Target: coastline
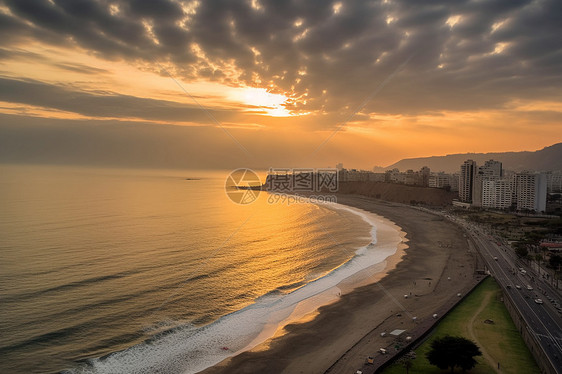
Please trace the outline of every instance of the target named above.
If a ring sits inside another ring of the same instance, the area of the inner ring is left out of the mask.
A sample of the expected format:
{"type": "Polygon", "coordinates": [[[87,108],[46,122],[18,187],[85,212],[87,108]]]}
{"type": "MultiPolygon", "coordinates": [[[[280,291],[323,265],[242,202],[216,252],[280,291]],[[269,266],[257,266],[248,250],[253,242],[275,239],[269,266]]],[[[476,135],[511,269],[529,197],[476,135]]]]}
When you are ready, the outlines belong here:
{"type": "Polygon", "coordinates": [[[404,254],[405,240],[406,233],[393,222],[378,214],[355,207],[334,203],[320,203],[322,207],[332,210],[346,211],[359,217],[370,226],[371,241],[356,250],[356,256],[324,276],[314,281],[328,281],[327,276],[342,276],[338,272],[343,268],[351,265],[356,267],[361,262],[367,261],[375,263],[364,267],[350,275],[345,277],[336,283],[320,292],[297,303],[291,313],[285,318],[265,326],[261,332],[254,340],[244,347],[218,363],[200,372],[201,373],[213,368],[227,366],[232,358],[245,352],[260,352],[268,349],[271,341],[286,334],[285,326],[292,324],[297,324],[312,320],[318,313],[319,308],[332,304],[340,300],[341,296],[347,294],[360,287],[377,281],[387,274],[400,260],[404,254]],[[368,251],[373,244],[375,251],[368,251]],[[358,255],[364,255],[358,260],[358,255]],[[363,257],[370,254],[370,257],[363,257]]]}
{"type": "Polygon", "coordinates": [[[206,374],[225,373],[274,372],[299,373],[350,373],[361,367],[366,357],[374,354],[379,347],[387,346],[390,338],[380,336],[380,332],[389,332],[396,328],[410,329],[416,326],[411,317],[416,316],[418,322],[431,316],[434,311],[472,281],[475,268],[474,256],[459,228],[435,216],[403,205],[379,201],[361,196],[337,195],[338,203],[377,214],[396,224],[404,232],[403,241],[409,241],[407,249],[400,249],[385,260],[383,268],[371,269],[372,277],[363,277],[361,284],[354,284],[351,280],[349,289],[345,288],[345,280],[341,285],[341,297],[294,322],[286,326],[271,339],[250,351],[243,352],[201,372],[206,374]]]}

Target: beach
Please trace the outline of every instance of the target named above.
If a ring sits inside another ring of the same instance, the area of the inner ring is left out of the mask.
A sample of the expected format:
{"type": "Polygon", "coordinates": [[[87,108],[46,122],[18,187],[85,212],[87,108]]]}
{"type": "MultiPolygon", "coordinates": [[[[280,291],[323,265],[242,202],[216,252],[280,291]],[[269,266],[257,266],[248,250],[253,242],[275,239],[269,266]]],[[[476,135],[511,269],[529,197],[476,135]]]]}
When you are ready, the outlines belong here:
{"type": "Polygon", "coordinates": [[[400,329],[408,330],[414,328],[416,324],[431,317],[441,306],[472,283],[476,267],[476,254],[470,247],[460,228],[438,216],[401,204],[390,203],[354,195],[337,195],[338,203],[376,213],[395,223],[404,231],[407,248],[398,250],[384,262],[384,267],[360,287],[354,286],[346,290],[345,282],[340,285],[343,292],[339,298],[328,305],[319,308],[317,312],[284,327],[284,331],[272,339],[250,351],[244,352],[202,372],[207,374],[224,373],[350,373],[361,367],[367,356],[374,355],[380,347],[385,347],[392,341],[389,336],[382,337],[380,333],[400,329]]]}

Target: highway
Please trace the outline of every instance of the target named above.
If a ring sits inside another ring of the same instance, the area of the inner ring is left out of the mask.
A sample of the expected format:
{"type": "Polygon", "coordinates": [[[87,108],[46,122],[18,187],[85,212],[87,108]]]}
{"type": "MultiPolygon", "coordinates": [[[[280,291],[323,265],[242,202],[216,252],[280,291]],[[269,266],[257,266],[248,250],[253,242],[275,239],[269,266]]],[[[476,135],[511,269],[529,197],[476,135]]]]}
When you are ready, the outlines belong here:
{"type": "Polygon", "coordinates": [[[533,272],[525,265],[519,261],[511,248],[503,245],[496,239],[475,226],[448,216],[448,218],[464,226],[483,258],[490,272],[510,297],[526,323],[530,332],[534,335],[544,351],[556,373],[562,374],[562,316],[550,299],[560,302],[559,295],[547,282],[533,272]],[[538,304],[534,301],[539,298],[543,300],[543,304],[538,304]],[[524,269],[526,273],[520,272],[520,268],[524,269]],[[528,290],[526,286],[530,286],[533,290],[528,290]]]}

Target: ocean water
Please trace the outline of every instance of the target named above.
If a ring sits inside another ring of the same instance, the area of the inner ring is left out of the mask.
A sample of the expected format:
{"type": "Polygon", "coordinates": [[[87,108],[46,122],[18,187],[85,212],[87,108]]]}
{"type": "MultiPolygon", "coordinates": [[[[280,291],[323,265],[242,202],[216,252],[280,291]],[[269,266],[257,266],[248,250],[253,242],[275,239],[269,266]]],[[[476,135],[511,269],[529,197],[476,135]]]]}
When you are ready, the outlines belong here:
{"type": "Polygon", "coordinates": [[[303,300],[311,299],[353,274],[384,259],[393,249],[376,249],[376,225],[367,215],[336,205],[269,203],[265,192],[252,205],[233,204],[223,189],[228,172],[115,169],[0,165],[0,373],[48,373],[64,371],[75,373],[194,373],[258,342],[265,331],[285,320],[303,300]]]}

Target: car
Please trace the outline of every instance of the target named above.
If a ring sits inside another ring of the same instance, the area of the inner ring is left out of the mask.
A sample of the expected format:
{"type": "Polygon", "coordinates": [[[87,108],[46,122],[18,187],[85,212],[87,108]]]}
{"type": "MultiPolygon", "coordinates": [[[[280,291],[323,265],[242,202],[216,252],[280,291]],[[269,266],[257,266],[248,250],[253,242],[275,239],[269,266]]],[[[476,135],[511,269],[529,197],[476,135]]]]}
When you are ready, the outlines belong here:
{"type": "Polygon", "coordinates": [[[527,287],[527,291],[528,289],[530,291],[534,289],[529,285],[527,285],[526,289],[527,287]]]}
{"type": "Polygon", "coordinates": [[[539,298],[538,298],[534,300],[536,304],[543,304],[543,301],[539,298]]]}
{"type": "Polygon", "coordinates": [[[497,261],[498,259],[498,257],[496,256],[494,256],[494,260],[497,261]]]}
{"type": "Polygon", "coordinates": [[[521,286],[519,285],[515,285],[516,289],[521,289],[521,286]]]}
{"type": "Polygon", "coordinates": [[[507,289],[511,289],[513,287],[511,285],[507,285],[506,287],[507,289]]]}

